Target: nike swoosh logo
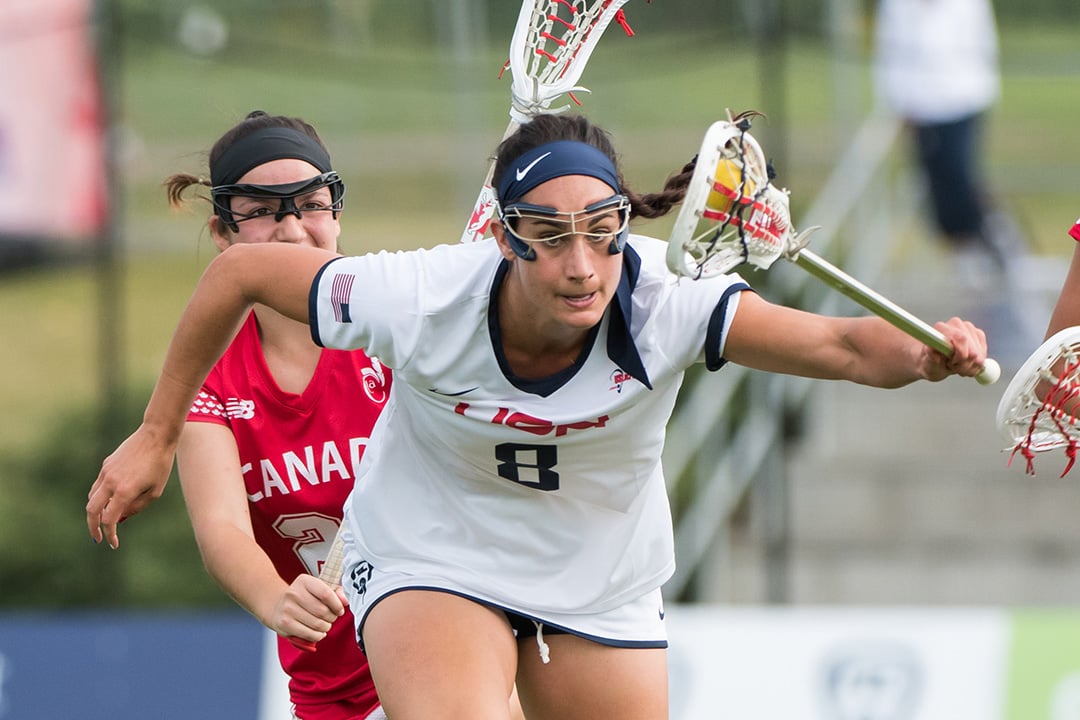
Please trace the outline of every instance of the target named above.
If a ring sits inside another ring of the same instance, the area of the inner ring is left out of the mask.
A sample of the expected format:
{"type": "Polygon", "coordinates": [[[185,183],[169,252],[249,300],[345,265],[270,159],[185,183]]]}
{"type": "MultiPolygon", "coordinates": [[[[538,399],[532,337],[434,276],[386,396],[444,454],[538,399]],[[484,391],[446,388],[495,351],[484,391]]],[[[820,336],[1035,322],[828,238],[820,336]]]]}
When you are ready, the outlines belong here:
{"type": "Polygon", "coordinates": [[[523,168],[516,169],[516,180],[519,181],[523,180],[533,167],[552,153],[548,152],[539,157],[523,168]]]}
{"type": "Polygon", "coordinates": [[[469,393],[478,389],[479,386],[452,393],[439,390],[435,388],[429,388],[429,391],[433,393],[448,397],[456,397],[464,395],[469,393]]]}

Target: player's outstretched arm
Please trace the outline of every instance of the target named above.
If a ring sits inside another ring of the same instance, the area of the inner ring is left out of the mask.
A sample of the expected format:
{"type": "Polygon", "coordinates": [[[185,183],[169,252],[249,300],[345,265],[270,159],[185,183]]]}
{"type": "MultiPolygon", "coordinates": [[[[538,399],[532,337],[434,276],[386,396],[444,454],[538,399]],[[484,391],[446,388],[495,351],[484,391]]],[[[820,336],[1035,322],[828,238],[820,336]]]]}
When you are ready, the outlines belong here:
{"type": "Polygon", "coordinates": [[[957,318],[934,325],[954,346],[950,358],[930,348],[878,317],[839,318],[823,316],[769,303],[756,294],[745,292],[740,296],[738,309],[729,332],[723,356],[734,362],[757,369],[823,379],[840,379],[877,387],[895,388],[920,380],[937,381],[954,374],[972,376],[979,374],[986,357],[986,338],[982,331],[970,323],[957,318]]]}
{"type": "Polygon", "coordinates": [[[306,322],[309,289],[319,269],[336,254],[308,247],[278,243],[238,244],[217,255],[204,273],[178,324],[140,427],[106,459],[90,492],[86,508],[88,529],[95,542],[104,538],[114,550],[119,545],[117,526],[120,520],[142,510],[164,491],[178,440],[188,411],[204,379],[230,343],[252,305],[258,302],[297,320],[306,322]]]}

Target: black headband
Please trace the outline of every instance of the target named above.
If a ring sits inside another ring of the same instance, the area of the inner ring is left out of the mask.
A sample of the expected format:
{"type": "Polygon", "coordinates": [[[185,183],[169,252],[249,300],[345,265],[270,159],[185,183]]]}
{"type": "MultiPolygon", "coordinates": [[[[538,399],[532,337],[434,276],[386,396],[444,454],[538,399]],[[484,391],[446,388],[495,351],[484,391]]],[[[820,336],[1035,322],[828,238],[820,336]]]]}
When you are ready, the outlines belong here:
{"type": "Polygon", "coordinates": [[[318,142],[306,134],[288,127],[268,127],[259,129],[232,143],[216,161],[211,169],[211,181],[213,186],[218,186],[234,184],[245,174],[255,167],[274,160],[289,158],[307,161],[323,174],[332,170],[329,154],[318,142]]]}

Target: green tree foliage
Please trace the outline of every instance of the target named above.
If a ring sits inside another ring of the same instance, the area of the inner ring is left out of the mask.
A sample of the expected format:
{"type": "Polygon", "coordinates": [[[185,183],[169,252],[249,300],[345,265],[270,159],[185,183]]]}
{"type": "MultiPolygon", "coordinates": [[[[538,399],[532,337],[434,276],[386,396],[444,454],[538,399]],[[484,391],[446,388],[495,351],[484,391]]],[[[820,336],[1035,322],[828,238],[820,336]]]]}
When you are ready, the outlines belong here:
{"type": "MultiPolygon", "coordinates": [[[[104,447],[114,447],[138,422],[143,408],[132,406],[103,419],[99,410],[79,407],[58,420],[36,447],[29,447],[23,457],[5,459],[3,496],[0,502],[0,547],[6,548],[0,557],[0,607],[51,609],[81,607],[166,607],[222,605],[230,602],[204,571],[188,520],[178,482],[172,477],[163,497],[149,508],[121,525],[121,545],[117,552],[91,542],[84,522],[87,491],[100,465],[104,447]]],[[[140,401],[150,393],[139,392],[140,401]]]]}

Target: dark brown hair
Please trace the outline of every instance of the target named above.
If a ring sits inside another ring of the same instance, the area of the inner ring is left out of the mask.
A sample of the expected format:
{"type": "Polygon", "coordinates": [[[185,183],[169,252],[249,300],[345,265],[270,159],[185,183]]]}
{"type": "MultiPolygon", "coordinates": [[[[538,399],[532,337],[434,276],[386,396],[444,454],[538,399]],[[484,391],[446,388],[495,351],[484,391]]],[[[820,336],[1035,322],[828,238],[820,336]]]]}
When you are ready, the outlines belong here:
{"type": "Polygon", "coordinates": [[[493,177],[496,183],[509,166],[519,157],[530,150],[541,145],[558,141],[575,141],[592,145],[609,157],[615,167],[620,186],[630,200],[632,217],[657,218],[663,216],[683,200],[695,165],[694,159],[666,180],[663,190],[658,192],[641,195],[627,187],[620,167],[619,158],[608,132],[579,115],[541,114],[519,127],[515,133],[501,143],[497,151],[493,177]]]}

